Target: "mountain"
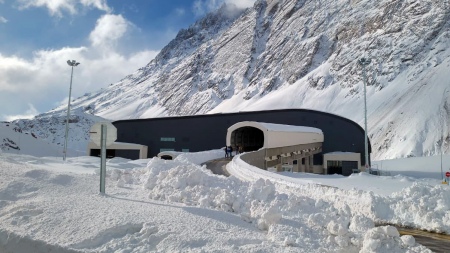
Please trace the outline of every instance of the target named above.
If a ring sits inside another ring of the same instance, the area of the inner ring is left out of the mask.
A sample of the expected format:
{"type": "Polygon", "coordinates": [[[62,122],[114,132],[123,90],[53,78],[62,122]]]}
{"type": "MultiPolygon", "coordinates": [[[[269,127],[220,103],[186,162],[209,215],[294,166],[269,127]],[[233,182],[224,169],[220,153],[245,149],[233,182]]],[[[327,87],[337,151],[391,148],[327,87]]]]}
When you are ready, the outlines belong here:
{"type": "MultiPolygon", "coordinates": [[[[37,116],[33,119],[23,119],[12,122],[2,122],[3,126],[8,128],[0,129],[0,138],[2,135],[12,139],[17,144],[15,149],[5,148],[8,142],[0,143],[0,147],[7,152],[32,155],[37,156],[63,156],[63,149],[65,138],[65,131],[67,116],[66,111],[58,111],[60,112],[45,113],[37,116]],[[20,141],[29,136],[35,137],[33,141],[20,141]],[[7,134],[12,133],[9,129],[13,128],[14,134],[7,134]],[[30,146],[38,147],[36,151],[30,146]],[[40,144],[32,144],[34,143],[42,143],[40,144]]],[[[97,116],[85,113],[81,108],[74,108],[71,112],[69,119],[68,146],[67,156],[75,156],[86,155],[87,149],[87,145],[89,141],[89,131],[92,125],[98,122],[107,120],[97,116]]]]}
{"type": "Polygon", "coordinates": [[[39,157],[44,156],[62,156],[62,150],[59,150],[56,145],[47,142],[36,136],[33,132],[29,132],[23,131],[15,125],[8,122],[0,122],[0,154],[3,152],[18,154],[23,154],[37,156],[39,157]]]}
{"type": "MultiPolygon", "coordinates": [[[[362,125],[364,121],[364,99],[362,69],[357,61],[363,57],[371,59],[371,64],[367,65],[368,83],[367,92],[369,137],[372,143],[374,160],[402,157],[432,155],[449,150],[450,82],[450,1],[422,0],[382,0],[378,1],[360,0],[309,1],[303,0],[258,0],[251,9],[240,10],[231,5],[225,5],[217,11],[207,15],[188,28],[183,30],[148,64],[122,80],[97,92],[86,94],[73,102],[73,106],[80,111],[112,120],[212,113],[290,108],[306,108],[334,113],[349,118],[362,125]]],[[[64,113],[65,106],[49,111],[46,116],[64,113]]]]}

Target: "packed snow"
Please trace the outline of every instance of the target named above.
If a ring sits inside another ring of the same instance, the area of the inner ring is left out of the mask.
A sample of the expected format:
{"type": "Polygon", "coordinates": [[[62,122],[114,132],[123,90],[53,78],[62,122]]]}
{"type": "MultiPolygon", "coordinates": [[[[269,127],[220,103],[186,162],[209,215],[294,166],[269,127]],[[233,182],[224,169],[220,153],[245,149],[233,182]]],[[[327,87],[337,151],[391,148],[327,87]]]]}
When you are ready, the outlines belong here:
{"type": "Polygon", "coordinates": [[[38,157],[4,153],[0,157],[0,252],[7,252],[74,252],[218,252],[432,252],[423,246],[416,243],[412,236],[400,236],[396,228],[387,224],[405,226],[450,233],[450,189],[448,185],[441,185],[439,179],[414,178],[400,175],[390,176],[377,176],[361,173],[349,177],[316,175],[301,173],[270,173],[248,165],[237,156],[226,166],[232,177],[216,176],[199,163],[224,156],[222,149],[204,152],[180,154],[174,161],[168,161],[157,158],[133,161],[121,158],[110,159],[107,163],[106,195],[99,194],[99,157],[73,157],[64,162],[54,157],[38,157]]]}

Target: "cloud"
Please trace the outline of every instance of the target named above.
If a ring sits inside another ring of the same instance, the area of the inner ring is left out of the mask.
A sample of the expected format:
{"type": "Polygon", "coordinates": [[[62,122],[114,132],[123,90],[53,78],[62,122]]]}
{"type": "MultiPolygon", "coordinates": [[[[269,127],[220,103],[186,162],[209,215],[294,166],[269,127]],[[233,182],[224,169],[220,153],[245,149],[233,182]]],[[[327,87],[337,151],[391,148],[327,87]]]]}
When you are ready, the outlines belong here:
{"type": "Polygon", "coordinates": [[[7,19],[2,16],[0,16],[0,23],[6,23],[9,21],[7,19]]]}
{"type": "Polygon", "coordinates": [[[78,13],[79,6],[87,8],[95,8],[104,11],[108,13],[111,12],[111,8],[107,5],[106,0],[18,0],[20,9],[35,7],[43,7],[48,9],[49,13],[53,16],[61,16],[64,11],[68,12],[72,15],[78,13]]]}
{"type": "Polygon", "coordinates": [[[16,113],[18,111],[24,111],[26,103],[20,103],[23,101],[42,106],[41,112],[50,110],[49,106],[54,106],[54,99],[61,101],[64,97],[66,103],[67,101],[71,71],[66,61],[73,59],[81,63],[80,65],[74,68],[73,80],[72,99],[80,96],[87,92],[96,91],[103,87],[116,82],[145,65],[157,55],[158,51],[145,50],[137,52],[127,56],[114,51],[98,53],[95,48],[80,47],[78,48],[64,48],[56,50],[42,50],[34,53],[33,58],[28,60],[14,56],[4,56],[0,55],[0,87],[0,99],[2,106],[2,111],[6,114],[16,113]]]}
{"type": "Polygon", "coordinates": [[[18,119],[31,119],[38,114],[38,112],[34,106],[30,103],[28,103],[28,110],[26,110],[24,114],[18,115],[3,115],[4,120],[8,121],[12,121],[18,119]]]}
{"type": "Polygon", "coordinates": [[[193,10],[195,15],[197,16],[201,16],[214,10],[218,9],[221,5],[225,3],[229,4],[233,4],[240,9],[244,9],[247,8],[252,7],[256,0],[196,0],[193,4],[193,10]]]}
{"type": "Polygon", "coordinates": [[[116,44],[120,44],[124,39],[129,27],[134,26],[121,16],[107,14],[97,19],[97,24],[89,36],[90,45],[75,47],[67,47],[56,49],[36,50],[31,57],[26,58],[15,55],[5,55],[0,53],[0,100],[4,119],[18,118],[17,114],[22,117],[33,113],[35,115],[39,109],[43,112],[50,110],[56,101],[67,100],[71,72],[66,60],[75,60],[82,63],[78,66],[74,67],[72,99],[92,91],[97,91],[103,87],[116,82],[148,63],[157,55],[158,51],[148,50],[134,50],[128,53],[121,52],[116,44]],[[37,110],[30,110],[29,103],[34,105],[37,110]],[[26,111],[26,113],[17,113],[21,111],[26,111]]]}
{"type": "Polygon", "coordinates": [[[89,38],[93,46],[104,46],[109,47],[114,45],[116,41],[120,39],[126,32],[130,24],[127,20],[120,15],[107,14],[98,19],[97,21],[95,29],[91,32],[89,38]]]}

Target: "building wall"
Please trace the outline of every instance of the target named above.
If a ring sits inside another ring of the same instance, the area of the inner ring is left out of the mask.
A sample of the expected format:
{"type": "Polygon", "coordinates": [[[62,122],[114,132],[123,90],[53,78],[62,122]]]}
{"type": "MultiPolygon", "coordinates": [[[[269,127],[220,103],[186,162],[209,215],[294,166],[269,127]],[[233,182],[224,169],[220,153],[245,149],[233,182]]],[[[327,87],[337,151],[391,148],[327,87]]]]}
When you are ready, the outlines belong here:
{"type": "MultiPolygon", "coordinates": [[[[364,154],[364,131],[358,124],[345,118],[335,115],[317,111],[301,109],[288,109],[284,110],[279,110],[233,113],[226,113],[206,115],[129,120],[112,122],[117,127],[118,142],[123,142],[140,144],[148,146],[148,157],[155,157],[160,151],[160,149],[172,149],[176,151],[182,151],[182,149],[188,149],[192,152],[223,148],[226,144],[227,129],[232,125],[238,122],[245,121],[252,121],[281,124],[315,127],[321,129],[323,132],[325,140],[322,147],[323,153],[338,151],[354,152],[364,154]],[[169,139],[174,137],[174,141],[161,141],[161,137],[169,138],[164,140],[173,140],[169,139]]],[[[323,164],[322,154],[314,155],[314,164],[323,164]]],[[[364,158],[361,154],[361,161],[364,165],[364,158]]],[[[369,153],[371,151],[369,143],[369,153]]]]}
{"type": "Polygon", "coordinates": [[[267,137],[266,144],[268,148],[275,147],[280,147],[296,145],[301,144],[306,144],[322,142],[324,141],[324,137],[322,134],[314,133],[306,133],[288,132],[284,132],[268,131],[266,135],[267,137]]]}
{"type": "Polygon", "coordinates": [[[365,167],[362,165],[365,163],[361,163],[361,160],[362,154],[354,153],[336,153],[334,154],[324,154],[323,156],[324,160],[323,167],[325,173],[328,173],[328,161],[355,161],[359,164],[359,168],[356,168],[362,171],[365,171],[365,167]]]}
{"type": "MultiPolygon", "coordinates": [[[[124,157],[130,159],[146,159],[148,152],[147,146],[141,145],[126,144],[116,143],[107,146],[107,156],[118,157],[124,157]]],[[[100,156],[100,151],[101,153],[100,147],[91,141],[92,142],[88,142],[87,155],[92,156],[100,156]]]]}

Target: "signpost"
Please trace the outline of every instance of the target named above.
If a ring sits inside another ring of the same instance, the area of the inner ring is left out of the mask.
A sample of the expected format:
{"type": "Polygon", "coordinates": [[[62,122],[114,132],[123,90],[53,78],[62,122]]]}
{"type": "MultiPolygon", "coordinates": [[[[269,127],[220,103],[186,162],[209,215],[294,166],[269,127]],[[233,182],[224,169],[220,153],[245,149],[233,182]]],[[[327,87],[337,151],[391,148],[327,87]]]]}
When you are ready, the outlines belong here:
{"type": "Polygon", "coordinates": [[[446,172],[445,174],[446,178],[445,181],[442,182],[442,184],[448,184],[448,179],[450,176],[450,172],[446,172]]]}
{"type": "Polygon", "coordinates": [[[96,145],[100,146],[101,150],[101,155],[100,178],[100,192],[104,194],[105,192],[105,187],[106,165],[106,147],[112,144],[117,138],[117,129],[109,122],[100,122],[93,125],[90,130],[90,138],[96,145]]]}

